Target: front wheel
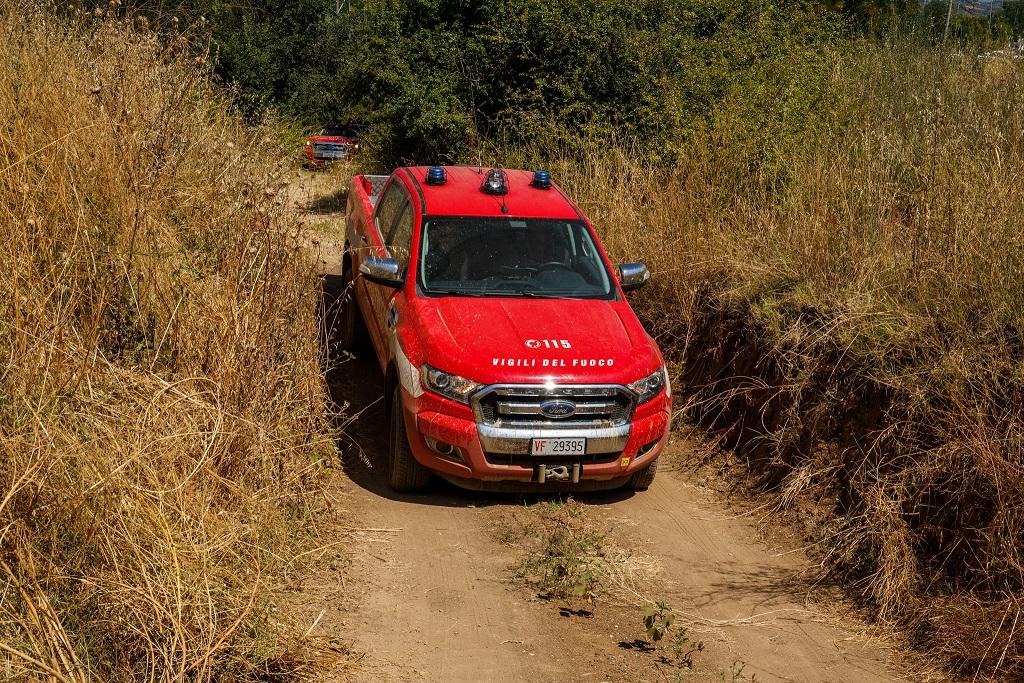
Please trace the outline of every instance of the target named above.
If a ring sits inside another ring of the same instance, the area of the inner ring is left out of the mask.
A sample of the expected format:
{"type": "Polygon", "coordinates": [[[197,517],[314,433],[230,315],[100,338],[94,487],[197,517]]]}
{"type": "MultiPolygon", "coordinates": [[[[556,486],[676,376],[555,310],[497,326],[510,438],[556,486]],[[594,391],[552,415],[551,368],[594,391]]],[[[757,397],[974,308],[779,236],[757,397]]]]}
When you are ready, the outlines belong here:
{"type": "Polygon", "coordinates": [[[430,472],[415,460],[410,448],[406,432],[401,401],[401,388],[396,386],[393,392],[391,409],[388,468],[389,484],[396,492],[418,492],[423,491],[430,485],[430,472]]]}
{"type": "Polygon", "coordinates": [[[644,491],[648,489],[652,484],[656,476],[658,465],[658,460],[657,458],[645,468],[635,473],[629,480],[629,487],[635,490],[644,491]]]}

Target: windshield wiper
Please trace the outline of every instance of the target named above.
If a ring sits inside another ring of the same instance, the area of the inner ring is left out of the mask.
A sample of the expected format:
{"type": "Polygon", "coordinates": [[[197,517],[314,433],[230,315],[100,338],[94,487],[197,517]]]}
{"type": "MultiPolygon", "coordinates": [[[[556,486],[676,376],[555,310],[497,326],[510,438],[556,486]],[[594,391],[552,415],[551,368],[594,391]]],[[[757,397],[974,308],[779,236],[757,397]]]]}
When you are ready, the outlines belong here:
{"type": "Polygon", "coordinates": [[[519,289],[515,290],[507,289],[501,290],[494,290],[493,295],[498,296],[519,296],[529,298],[558,299],[568,298],[565,295],[540,292],[533,290],[525,290],[519,289]]]}
{"type": "Polygon", "coordinates": [[[480,290],[437,289],[425,290],[429,295],[438,295],[472,297],[487,297],[504,298],[517,297],[543,299],[596,299],[603,297],[599,294],[578,295],[570,294],[559,294],[520,289],[480,290]]]}
{"type": "Polygon", "coordinates": [[[527,298],[555,299],[560,300],[578,300],[603,299],[606,295],[599,293],[576,294],[569,292],[557,293],[545,292],[541,292],[533,290],[500,290],[508,294],[520,296],[527,298]]]}
{"type": "Polygon", "coordinates": [[[429,294],[454,296],[481,297],[490,296],[489,293],[477,290],[443,289],[445,290],[428,290],[429,294]]]}

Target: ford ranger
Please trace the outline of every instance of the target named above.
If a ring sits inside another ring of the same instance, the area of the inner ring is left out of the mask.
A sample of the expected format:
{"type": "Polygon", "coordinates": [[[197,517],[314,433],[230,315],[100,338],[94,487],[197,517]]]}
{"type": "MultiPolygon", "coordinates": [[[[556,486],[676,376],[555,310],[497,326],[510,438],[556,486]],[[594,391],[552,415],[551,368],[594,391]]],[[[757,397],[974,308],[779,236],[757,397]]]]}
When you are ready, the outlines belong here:
{"type": "Polygon", "coordinates": [[[308,137],[304,149],[304,165],[308,168],[316,168],[332,162],[350,157],[359,148],[358,137],[360,127],[354,124],[348,124],[342,125],[332,124],[324,127],[317,133],[308,137]]]}
{"type": "Polygon", "coordinates": [[[463,488],[510,488],[514,490],[647,488],[653,480],[670,425],[671,391],[663,357],[627,302],[624,293],[644,285],[650,277],[644,264],[630,263],[612,267],[592,226],[575,203],[551,181],[549,172],[436,166],[399,168],[389,176],[355,175],[347,197],[346,248],[341,268],[346,289],[337,335],[348,346],[368,337],[385,377],[389,438],[386,468],[390,484],[397,491],[422,491],[434,473],[463,488]]]}

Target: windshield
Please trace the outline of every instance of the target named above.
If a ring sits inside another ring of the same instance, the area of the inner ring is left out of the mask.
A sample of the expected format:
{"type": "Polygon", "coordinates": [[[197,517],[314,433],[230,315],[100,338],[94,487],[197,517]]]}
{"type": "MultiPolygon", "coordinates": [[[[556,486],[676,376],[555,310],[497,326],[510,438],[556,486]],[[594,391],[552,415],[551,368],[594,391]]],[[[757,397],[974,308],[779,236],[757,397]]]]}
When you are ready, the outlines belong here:
{"type": "Polygon", "coordinates": [[[585,224],[580,221],[525,219],[460,217],[428,219],[423,226],[419,265],[420,283],[426,294],[442,295],[536,297],[555,298],[613,298],[615,291],[605,265],[585,224]]]}
{"type": "Polygon", "coordinates": [[[328,125],[323,128],[319,134],[321,137],[355,137],[355,132],[350,127],[342,126],[328,125]]]}

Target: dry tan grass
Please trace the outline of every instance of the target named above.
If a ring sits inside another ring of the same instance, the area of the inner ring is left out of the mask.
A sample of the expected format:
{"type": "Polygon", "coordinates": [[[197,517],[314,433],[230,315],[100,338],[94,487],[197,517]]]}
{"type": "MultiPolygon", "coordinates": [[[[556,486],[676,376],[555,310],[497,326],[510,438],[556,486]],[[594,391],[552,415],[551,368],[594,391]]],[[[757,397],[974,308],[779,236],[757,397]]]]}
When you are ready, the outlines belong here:
{"type": "Polygon", "coordinates": [[[931,49],[853,43],[833,57],[818,125],[753,154],[725,108],[674,169],[656,167],[632,150],[596,142],[582,160],[576,154],[521,149],[507,154],[509,165],[547,165],[592,218],[616,259],[647,261],[655,275],[651,285],[634,298],[635,306],[667,352],[689,413],[721,432],[721,444],[740,449],[762,487],[778,490],[783,501],[816,500],[822,556],[889,621],[900,623],[929,651],[944,656],[961,674],[1024,677],[1024,627],[1016,617],[1024,594],[1024,274],[1024,66],[931,49]]]}
{"type": "Polygon", "coordinates": [[[200,61],[180,50],[184,41],[162,40],[128,22],[57,19],[40,4],[0,8],[0,302],[0,579],[0,676],[7,680],[277,680],[311,671],[316,662],[273,611],[267,595],[296,568],[291,558],[315,536],[316,495],[323,483],[322,462],[332,451],[320,364],[317,279],[305,256],[287,242],[290,216],[281,206],[282,154],[268,134],[237,122],[210,86],[200,61]]]}

